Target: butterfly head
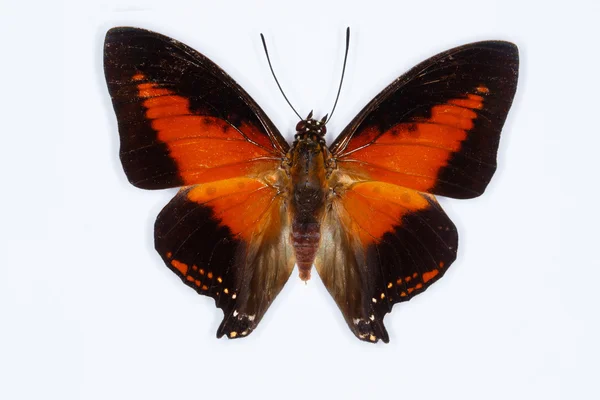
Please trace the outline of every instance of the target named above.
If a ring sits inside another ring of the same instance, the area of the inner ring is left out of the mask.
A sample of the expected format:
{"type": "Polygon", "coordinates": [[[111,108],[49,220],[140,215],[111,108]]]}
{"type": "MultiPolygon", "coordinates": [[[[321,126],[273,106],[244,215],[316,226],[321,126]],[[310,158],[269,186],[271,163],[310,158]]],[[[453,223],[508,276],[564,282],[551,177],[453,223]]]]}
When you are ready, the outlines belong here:
{"type": "Polygon", "coordinates": [[[306,119],[299,121],[295,128],[297,132],[295,136],[296,139],[305,139],[309,138],[315,141],[324,143],[324,137],[327,131],[326,127],[327,115],[324,116],[321,120],[317,120],[312,118],[314,112],[311,111],[306,119]]]}

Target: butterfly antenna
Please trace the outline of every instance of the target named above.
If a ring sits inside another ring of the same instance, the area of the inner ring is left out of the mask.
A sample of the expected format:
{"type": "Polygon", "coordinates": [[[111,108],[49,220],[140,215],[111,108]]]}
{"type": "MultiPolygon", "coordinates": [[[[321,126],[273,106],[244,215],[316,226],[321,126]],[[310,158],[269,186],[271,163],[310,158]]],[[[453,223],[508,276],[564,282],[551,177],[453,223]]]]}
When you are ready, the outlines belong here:
{"type": "Polygon", "coordinates": [[[346,44],[345,53],[341,78],[336,98],[332,111],[329,114],[329,118],[324,122],[326,123],[330,120],[336,108],[339,98],[344,78],[349,48],[350,34],[350,29],[351,28],[347,27],[346,34],[346,44]]]}
{"type": "Polygon", "coordinates": [[[304,120],[303,119],[293,106],[285,94],[277,78],[273,69],[267,48],[266,42],[263,34],[262,33],[260,34],[263,46],[265,51],[269,66],[275,81],[281,92],[286,101],[300,120],[304,120]]]}

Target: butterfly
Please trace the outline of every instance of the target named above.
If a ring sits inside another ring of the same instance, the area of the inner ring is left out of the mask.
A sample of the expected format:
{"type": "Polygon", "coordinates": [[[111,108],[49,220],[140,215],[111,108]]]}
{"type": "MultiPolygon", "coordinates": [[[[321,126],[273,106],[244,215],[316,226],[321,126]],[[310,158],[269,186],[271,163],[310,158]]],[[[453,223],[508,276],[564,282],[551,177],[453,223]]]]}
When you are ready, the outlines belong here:
{"type": "Polygon", "coordinates": [[[224,314],[216,337],[242,338],[253,332],[297,265],[301,280],[309,280],[313,264],[355,336],[366,342],[390,341],[382,320],[395,304],[412,299],[442,277],[457,256],[458,234],[455,226],[438,204],[435,195],[464,199],[481,196],[495,171],[500,134],[516,90],[518,71],[518,49],[512,42],[484,41],[457,47],[425,60],[391,83],[360,112],[328,147],[325,142],[327,118],[299,118],[294,142],[290,145],[255,101],[233,79],[207,57],[174,39],[143,29],[120,27],[107,31],[104,48],[104,71],[120,132],[120,158],[129,182],[142,189],[182,188],[158,215],[155,225],[155,247],[167,266],[197,293],[213,298],[224,314]]]}

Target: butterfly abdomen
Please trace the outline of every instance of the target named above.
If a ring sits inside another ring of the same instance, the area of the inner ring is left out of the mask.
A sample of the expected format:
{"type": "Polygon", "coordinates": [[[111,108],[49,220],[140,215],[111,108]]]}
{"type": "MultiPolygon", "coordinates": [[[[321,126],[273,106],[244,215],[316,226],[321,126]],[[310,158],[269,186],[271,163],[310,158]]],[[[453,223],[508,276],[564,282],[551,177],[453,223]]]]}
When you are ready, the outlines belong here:
{"type": "Polygon", "coordinates": [[[320,241],[320,223],[304,223],[300,222],[292,225],[291,237],[293,246],[295,250],[297,263],[300,273],[300,277],[302,280],[306,280],[310,279],[310,273],[320,241]]]}
{"type": "Polygon", "coordinates": [[[323,149],[319,142],[308,139],[304,139],[297,141],[290,153],[292,162],[290,170],[292,185],[292,195],[290,199],[292,227],[290,239],[295,250],[297,264],[300,271],[300,279],[305,280],[310,279],[310,272],[320,243],[321,233],[321,220],[324,212],[327,190],[327,183],[325,175],[325,163],[323,149]]]}

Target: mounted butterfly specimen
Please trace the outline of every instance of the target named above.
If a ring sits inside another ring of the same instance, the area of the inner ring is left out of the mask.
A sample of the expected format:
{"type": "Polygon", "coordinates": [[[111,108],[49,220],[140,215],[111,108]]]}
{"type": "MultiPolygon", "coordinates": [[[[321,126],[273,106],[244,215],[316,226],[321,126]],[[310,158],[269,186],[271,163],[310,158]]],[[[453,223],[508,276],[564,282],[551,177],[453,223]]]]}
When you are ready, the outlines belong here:
{"type": "Polygon", "coordinates": [[[290,146],[255,101],[225,72],[203,55],[175,40],[150,31],[133,28],[114,28],[108,31],[103,52],[106,79],[118,121],[121,142],[120,157],[130,183],[144,189],[183,188],[160,213],[155,224],[155,247],[168,267],[199,294],[212,297],[225,314],[216,337],[240,338],[252,332],[288,279],[296,263],[302,280],[309,280],[313,265],[343,314],[348,326],[359,339],[370,342],[390,341],[382,320],[395,303],[408,301],[442,277],[457,256],[458,231],[436,201],[435,195],[464,199],[481,196],[494,173],[500,133],[515,94],[518,71],[518,48],[509,42],[485,41],[454,48],[424,61],[391,83],[352,120],[329,147],[325,142],[327,117],[299,119],[294,143],[290,146]]]}

